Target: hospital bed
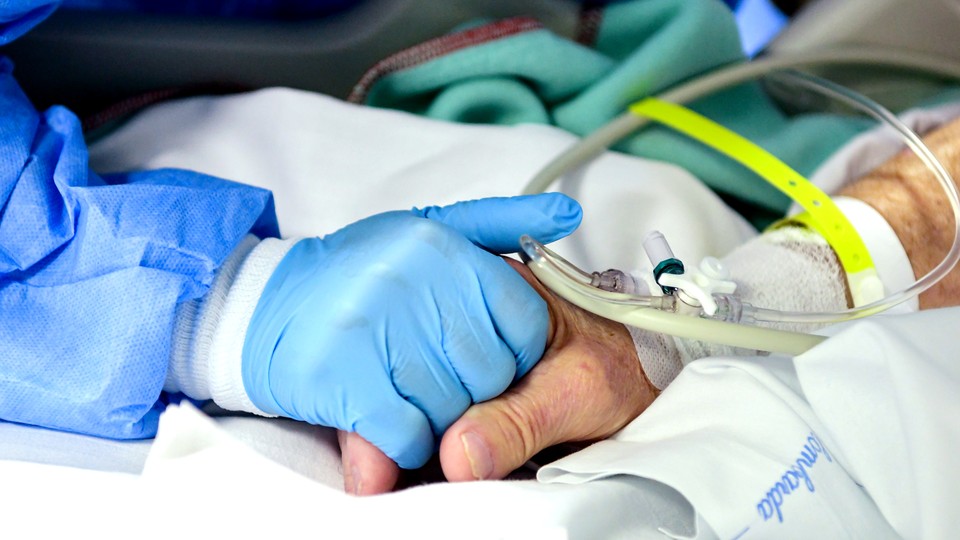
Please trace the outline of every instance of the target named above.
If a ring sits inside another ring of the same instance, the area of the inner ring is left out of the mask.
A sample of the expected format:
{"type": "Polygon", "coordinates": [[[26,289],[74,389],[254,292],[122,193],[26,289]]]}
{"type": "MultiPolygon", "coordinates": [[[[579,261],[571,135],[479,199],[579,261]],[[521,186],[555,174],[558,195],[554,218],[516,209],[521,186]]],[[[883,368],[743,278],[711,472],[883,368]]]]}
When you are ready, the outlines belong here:
{"type": "MultiPolygon", "coordinates": [[[[303,89],[345,99],[367,69],[390,54],[445,33],[460,23],[482,17],[492,20],[531,14],[558,35],[576,39],[580,3],[572,0],[526,0],[522,2],[458,0],[442,10],[419,10],[414,0],[365,0],[348,12],[331,17],[295,22],[239,20],[231,21],[78,11],[56,13],[43,25],[3,50],[18,63],[18,79],[40,108],[57,102],[88,113],[130,96],[169,87],[190,87],[217,81],[244,88],[279,86],[303,89]]],[[[767,48],[773,53],[851,45],[879,45],[937,54],[958,60],[960,55],[950,38],[958,7],[949,0],[923,0],[919,9],[900,9],[900,0],[818,0],[809,4],[767,48]]]]}
{"type": "MultiPolygon", "coordinates": [[[[328,430],[287,421],[254,418],[183,403],[164,414],[157,440],[122,443],[0,422],[0,474],[6,487],[0,494],[6,530],[30,536],[88,531],[108,536],[191,534],[291,534],[489,538],[729,538],[834,531],[862,537],[892,537],[936,509],[936,494],[957,472],[948,470],[940,480],[910,478],[910,471],[893,471],[878,481],[876,471],[909,456],[873,457],[878,441],[868,425],[854,438],[853,416],[836,413],[881,404],[874,415],[939,418],[959,411],[951,389],[937,374],[956,374],[957,347],[937,328],[957,326],[960,312],[952,311],[840,330],[832,346],[796,362],[778,355],[760,360],[721,358],[696,363],[648,412],[613,439],[544,469],[541,480],[425,485],[382,497],[355,499],[344,496],[335,436],[328,430]],[[931,368],[920,376],[927,391],[944,395],[943,410],[909,410],[911,395],[889,367],[871,362],[885,351],[929,357],[931,368]],[[763,468],[770,455],[795,453],[816,489],[777,490],[776,481],[753,494],[753,468],[763,468]],[[750,500],[755,522],[729,520],[731,501],[750,500]],[[930,490],[891,514],[900,503],[889,486],[930,490]],[[860,383],[840,390],[824,383],[849,369],[860,383]],[[704,454],[729,454],[729,469],[708,468],[704,454]],[[719,389],[756,398],[746,405],[730,402],[719,389]],[[903,411],[876,394],[904,395],[903,411]],[[737,448],[738,441],[763,442],[760,446],[737,448]],[[840,368],[830,360],[840,355],[850,359],[840,368]]],[[[91,165],[98,170],[169,166],[187,167],[275,189],[284,234],[332,229],[374,212],[429,202],[478,197],[518,189],[515,176],[489,174],[499,164],[524,178],[573,141],[571,135],[544,127],[490,128],[449,125],[387,111],[362,109],[304,91],[273,89],[219,99],[198,97],[151,108],[91,146],[91,165]],[[365,163],[362,172],[330,157],[278,176],[268,160],[242,151],[257,145],[238,126],[269,125],[283,139],[282,120],[306,110],[310,120],[329,124],[330,134],[296,144],[328,145],[353,153],[351,163],[365,163]],[[316,166],[353,183],[318,195],[304,179],[316,166]],[[202,136],[183,128],[200,115],[209,129],[202,136]],[[445,180],[453,170],[465,176],[461,189],[451,191],[445,180]],[[371,161],[367,147],[395,149],[371,161]],[[224,147],[239,150],[211,160],[224,147]],[[378,125],[376,136],[357,125],[378,125]],[[347,198],[364,206],[336,203],[347,198]]],[[[158,86],[187,86],[210,79],[210,72],[252,88],[279,85],[344,97],[370,61],[449,29],[449,19],[419,26],[404,22],[412,1],[370,1],[345,17],[299,26],[293,43],[278,44],[278,27],[246,21],[224,26],[196,20],[154,27],[156,40],[137,40],[140,53],[120,36],[107,40],[99,25],[130,25],[126,38],[142,35],[147,21],[96,14],[61,14],[10,49],[24,84],[41,102],[85,97],[76,107],[92,107],[158,86]],[[211,43],[236,43],[229,61],[211,43]],[[361,22],[379,33],[368,35],[348,31],[361,22]],[[264,70],[250,68],[252,61],[263,62],[264,70]],[[186,50],[196,64],[182,62],[186,50]]],[[[603,207],[614,224],[586,223],[586,234],[630,220],[636,229],[671,226],[671,214],[709,215],[709,225],[674,227],[683,252],[727,251],[752,235],[751,228],[694,179],[670,166],[608,152],[573,179],[585,206],[603,207]],[[629,205],[655,196],[665,200],[663,208],[639,219],[629,205]],[[671,176],[676,196],[638,178],[671,176]]],[[[959,54],[940,40],[911,40],[915,29],[945,28],[960,16],[955,2],[929,0],[922,9],[897,10],[896,1],[832,2],[814,2],[771,47],[772,52],[875,40],[947,55],[959,54]],[[858,26],[839,16],[856,7],[864,23],[858,26]],[[873,25],[891,25],[896,31],[875,32],[873,25]]],[[[630,265],[614,244],[571,244],[567,249],[584,265],[630,265]]],[[[528,2],[562,35],[573,33],[575,12],[569,2],[528,2]]],[[[924,91],[925,82],[882,80],[890,95],[924,91]]],[[[888,453],[915,451],[932,460],[943,459],[942,446],[894,447],[888,453]]],[[[519,3],[491,2],[494,16],[513,15],[519,3]]],[[[935,537],[957,523],[935,521],[921,536],[935,537]]],[[[933,421],[915,428],[935,432],[943,427],[933,421]]],[[[461,1],[461,18],[478,4],[461,1]]]]}

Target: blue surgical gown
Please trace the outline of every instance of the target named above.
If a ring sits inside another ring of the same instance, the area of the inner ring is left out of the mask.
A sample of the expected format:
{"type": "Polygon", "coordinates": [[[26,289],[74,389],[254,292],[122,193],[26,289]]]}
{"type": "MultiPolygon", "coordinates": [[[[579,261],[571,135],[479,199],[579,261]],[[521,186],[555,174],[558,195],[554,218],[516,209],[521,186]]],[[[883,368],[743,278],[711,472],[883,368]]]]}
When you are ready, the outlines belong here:
{"type": "MultiPolygon", "coordinates": [[[[142,171],[101,177],[88,168],[88,155],[79,121],[68,109],[55,106],[42,113],[34,108],[13,77],[13,63],[0,56],[0,419],[113,438],[141,438],[155,435],[178,304],[201,297],[207,291],[219,266],[245,235],[272,236],[279,234],[270,192],[184,170],[142,171]]],[[[11,41],[40,21],[56,7],[56,1],[0,1],[0,45],[11,41]]]]}

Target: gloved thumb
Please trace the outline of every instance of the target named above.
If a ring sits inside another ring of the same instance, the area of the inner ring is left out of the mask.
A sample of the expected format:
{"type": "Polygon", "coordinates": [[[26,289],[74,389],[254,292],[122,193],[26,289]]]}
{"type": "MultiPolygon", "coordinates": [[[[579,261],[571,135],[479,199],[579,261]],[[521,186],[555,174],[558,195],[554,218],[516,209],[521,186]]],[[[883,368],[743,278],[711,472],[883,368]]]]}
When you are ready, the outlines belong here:
{"type": "Polygon", "coordinates": [[[515,252],[520,249],[519,238],[525,233],[543,243],[556,241],[572,233],[579,225],[582,218],[582,210],[578,202],[558,192],[524,196],[489,198],[460,202],[445,207],[435,206],[411,210],[416,215],[442,223],[455,229],[480,247],[498,254],[515,252]]]}

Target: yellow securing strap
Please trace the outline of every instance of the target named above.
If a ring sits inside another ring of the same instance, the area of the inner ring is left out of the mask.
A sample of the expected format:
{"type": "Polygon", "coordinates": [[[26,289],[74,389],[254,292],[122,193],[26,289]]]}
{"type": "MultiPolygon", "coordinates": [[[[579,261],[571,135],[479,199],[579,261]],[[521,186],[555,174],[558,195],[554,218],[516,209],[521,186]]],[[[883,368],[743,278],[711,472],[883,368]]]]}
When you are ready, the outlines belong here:
{"type": "MultiPolygon", "coordinates": [[[[847,276],[854,304],[859,306],[883,298],[883,289],[868,250],[857,232],[829,196],[787,165],[762,148],[734,132],[683,106],[653,98],[646,98],[629,106],[629,111],[633,114],[654,120],[688,136],[732,158],[760,176],[798,203],[806,212],[792,219],[812,228],[822,235],[836,253],[847,276]]],[[[782,225],[780,221],[774,227],[782,225]]]]}

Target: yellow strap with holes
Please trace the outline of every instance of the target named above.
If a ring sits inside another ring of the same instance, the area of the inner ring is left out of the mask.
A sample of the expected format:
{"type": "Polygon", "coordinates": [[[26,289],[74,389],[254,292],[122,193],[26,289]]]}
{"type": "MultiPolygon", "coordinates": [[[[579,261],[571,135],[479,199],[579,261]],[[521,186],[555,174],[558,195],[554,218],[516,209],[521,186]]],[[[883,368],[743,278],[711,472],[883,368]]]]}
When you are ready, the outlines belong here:
{"type": "Polygon", "coordinates": [[[808,226],[817,231],[833,248],[846,274],[854,302],[857,307],[883,298],[883,288],[869,253],[860,236],[829,196],[798,173],[764,149],[732,131],[683,106],[653,98],[647,98],[629,106],[631,114],[649,118],[686,135],[732,158],[760,176],[798,203],[806,212],[789,220],[808,226]]]}

